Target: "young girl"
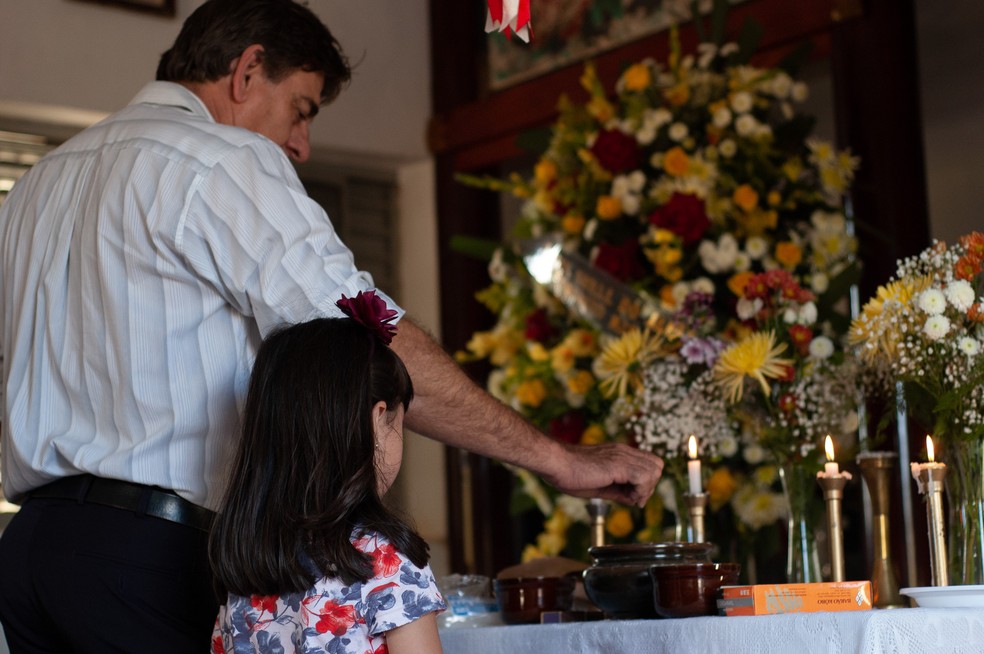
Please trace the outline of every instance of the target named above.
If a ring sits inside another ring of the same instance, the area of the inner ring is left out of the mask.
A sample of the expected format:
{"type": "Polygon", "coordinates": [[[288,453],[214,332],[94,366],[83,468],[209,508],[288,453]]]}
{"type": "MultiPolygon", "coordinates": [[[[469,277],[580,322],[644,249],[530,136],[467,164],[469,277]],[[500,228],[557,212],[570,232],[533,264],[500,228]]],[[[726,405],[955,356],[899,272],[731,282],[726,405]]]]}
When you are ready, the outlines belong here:
{"type": "Polygon", "coordinates": [[[362,653],[441,652],[434,614],[446,608],[428,564],[428,548],[424,540],[385,507],[381,498],[397,476],[402,460],[403,418],[414,392],[403,362],[388,346],[396,327],[390,324],[395,314],[371,291],[337,303],[350,318],[324,318],[292,326],[269,336],[259,349],[246,400],[241,438],[227,492],[211,535],[210,558],[221,591],[229,597],[220,609],[212,641],[212,652],[301,652],[362,653]]]}

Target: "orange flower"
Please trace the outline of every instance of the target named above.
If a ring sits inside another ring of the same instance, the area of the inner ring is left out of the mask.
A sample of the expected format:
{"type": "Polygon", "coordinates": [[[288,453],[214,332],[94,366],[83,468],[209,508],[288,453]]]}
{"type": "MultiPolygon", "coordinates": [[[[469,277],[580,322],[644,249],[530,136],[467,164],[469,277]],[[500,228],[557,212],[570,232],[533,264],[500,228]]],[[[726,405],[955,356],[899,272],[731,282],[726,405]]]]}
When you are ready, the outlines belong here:
{"type": "Polygon", "coordinates": [[[722,467],[714,470],[707,482],[707,490],[712,510],[716,510],[728,502],[738,487],[738,483],[736,479],[726,467],[722,467]]]}
{"type": "Polygon", "coordinates": [[[638,63],[629,67],[623,74],[623,78],[626,90],[636,92],[644,90],[651,84],[651,75],[649,67],[642,63],[638,63]]]}
{"type": "Polygon", "coordinates": [[[584,217],[576,213],[572,213],[564,216],[561,222],[561,226],[564,231],[570,234],[580,234],[586,222],[584,217]]]}
{"type": "Polygon", "coordinates": [[[664,91],[664,96],[671,105],[679,107],[686,103],[690,97],[690,87],[684,82],[682,82],[664,91]]]}
{"type": "Polygon", "coordinates": [[[732,199],[734,203],[746,212],[750,211],[758,205],[758,194],[749,184],[742,184],[736,188],[733,194],[732,199]]]}
{"type": "Polygon", "coordinates": [[[534,176],[536,180],[541,186],[545,186],[556,179],[558,168],[554,161],[547,159],[540,159],[534,167],[534,176]]]}
{"type": "Polygon", "coordinates": [[[794,243],[789,241],[785,241],[776,244],[775,255],[776,259],[780,264],[789,269],[795,268],[802,260],[802,251],[800,247],[794,243]]]}
{"type": "Polygon", "coordinates": [[[598,198],[596,205],[596,212],[599,219],[606,220],[613,220],[619,217],[622,212],[622,206],[619,198],[611,196],[603,195],[598,198]]]}
{"type": "Polygon", "coordinates": [[[744,271],[734,274],[727,282],[728,287],[737,297],[743,297],[745,289],[749,281],[755,276],[751,271],[744,271]]]}
{"type": "Polygon", "coordinates": [[[955,265],[954,270],[954,275],[959,279],[968,281],[972,281],[977,274],[981,272],[982,268],[980,259],[977,260],[969,254],[962,255],[955,265]]]}
{"type": "Polygon", "coordinates": [[[968,319],[974,322],[984,323],[984,306],[980,303],[976,303],[971,306],[967,313],[968,319]]]}
{"type": "Polygon", "coordinates": [[[967,254],[979,263],[984,259],[984,234],[975,231],[960,238],[960,243],[964,248],[967,254]]]}
{"type": "Polygon", "coordinates": [[[673,176],[681,176],[686,174],[689,168],[690,162],[689,157],[681,147],[676,146],[667,151],[664,157],[663,164],[664,171],[673,176]]]}

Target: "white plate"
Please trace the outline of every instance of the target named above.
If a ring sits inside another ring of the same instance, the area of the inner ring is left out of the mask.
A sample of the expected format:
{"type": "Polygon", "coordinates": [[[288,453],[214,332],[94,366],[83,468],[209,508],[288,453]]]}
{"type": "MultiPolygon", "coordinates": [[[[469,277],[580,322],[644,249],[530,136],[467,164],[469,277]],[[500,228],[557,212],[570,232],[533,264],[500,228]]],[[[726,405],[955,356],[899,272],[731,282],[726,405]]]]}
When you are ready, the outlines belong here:
{"type": "Polygon", "coordinates": [[[984,608],[984,585],[964,585],[960,586],[932,587],[920,587],[904,588],[900,590],[901,594],[906,595],[914,599],[919,607],[928,608],[984,608]]]}

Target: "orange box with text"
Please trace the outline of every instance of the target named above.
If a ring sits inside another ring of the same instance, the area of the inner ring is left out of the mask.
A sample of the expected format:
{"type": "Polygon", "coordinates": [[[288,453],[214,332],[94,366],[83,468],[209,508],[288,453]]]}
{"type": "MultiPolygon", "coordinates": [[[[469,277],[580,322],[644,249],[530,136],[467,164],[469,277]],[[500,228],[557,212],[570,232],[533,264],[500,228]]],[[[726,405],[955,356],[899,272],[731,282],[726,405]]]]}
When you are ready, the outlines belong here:
{"type": "Polygon", "coordinates": [[[717,601],[719,613],[726,616],[747,615],[759,615],[800,612],[871,610],[872,606],[871,581],[849,581],[845,582],[826,582],[791,584],[762,584],[739,586],[726,586],[721,589],[721,596],[717,601]]]}

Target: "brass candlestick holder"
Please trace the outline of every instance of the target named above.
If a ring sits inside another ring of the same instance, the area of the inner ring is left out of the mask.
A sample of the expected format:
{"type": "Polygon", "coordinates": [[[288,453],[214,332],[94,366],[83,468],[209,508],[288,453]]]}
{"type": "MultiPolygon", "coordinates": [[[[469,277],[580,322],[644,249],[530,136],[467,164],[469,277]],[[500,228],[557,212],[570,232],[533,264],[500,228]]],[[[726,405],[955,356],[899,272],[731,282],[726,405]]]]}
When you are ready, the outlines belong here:
{"type": "Polygon", "coordinates": [[[932,586],[948,586],[948,566],[942,500],[942,495],[946,473],[946,466],[939,463],[912,463],[911,468],[912,475],[917,481],[919,492],[926,496],[928,532],[932,582],[932,586]]]}
{"type": "Polygon", "coordinates": [[[688,506],[690,518],[689,542],[700,543],[706,542],[705,538],[704,519],[708,497],[708,493],[702,493],[698,494],[684,494],[688,506]]]}
{"type": "Polygon", "coordinates": [[[598,498],[590,498],[587,503],[587,509],[591,522],[591,534],[590,541],[592,547],[597,547],[605,545],[605,522],[610,509],[610,504],[605,500],[598,498]]]}
{"type": "Polygon", "coordinates": [[[841,505],[843,498],[843,491],[847,482],[851,477],[849,473],[828,474],[822,472],[817,474],[817,480],[823,491],[827,512],[828,539],[830,547],[832,581],[836,582],[845,581],[845,572],[843,542],[843,529],[841,519],[841,505]]]}
{"type": "Polygon", "coordinates": [[[898,461],[898,453],[885,451],[861,452],[856,458],[869,495],[872,521],[872,566],[871,579],[873,594],[873,606],[877,608],[897,608],[906,606],[899,592],[899,584],[889,544],[890,534],[889,523],[891,475],[898,461]]]}

